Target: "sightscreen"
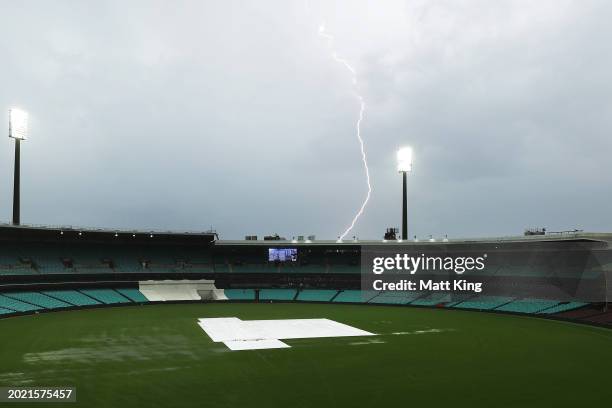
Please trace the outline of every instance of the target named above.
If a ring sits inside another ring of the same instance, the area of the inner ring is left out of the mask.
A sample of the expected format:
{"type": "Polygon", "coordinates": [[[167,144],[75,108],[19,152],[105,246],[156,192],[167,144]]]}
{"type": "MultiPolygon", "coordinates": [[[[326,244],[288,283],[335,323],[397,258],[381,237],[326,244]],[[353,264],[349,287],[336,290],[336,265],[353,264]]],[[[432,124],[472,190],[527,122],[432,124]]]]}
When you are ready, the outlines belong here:
{"type": "Polygon", "coordinates": [[[297,248],[269,248],[269,262],[297,262],[297,248]]]}

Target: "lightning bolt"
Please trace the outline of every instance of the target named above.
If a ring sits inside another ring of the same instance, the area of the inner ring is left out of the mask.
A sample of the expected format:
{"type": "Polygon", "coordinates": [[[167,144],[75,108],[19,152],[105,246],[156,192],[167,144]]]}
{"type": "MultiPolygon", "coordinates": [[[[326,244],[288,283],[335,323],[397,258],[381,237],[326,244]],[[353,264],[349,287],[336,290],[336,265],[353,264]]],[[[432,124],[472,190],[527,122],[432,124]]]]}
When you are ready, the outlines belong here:
{"type": "Polygon", "coordinates": [[[366,180],[368,190],[366,196],[359,209],[353,218],[347,229],[340,235],[339,240],[343,240],[346,235],[353,229],[358,219],[362,215],[371,195],[372,188],[363,139],[361,135],[361,124],[363,120],[365,108],[365,102],[363,96],[358,92],[357,83],[357,77],[355,69],[352,67],[346,59],[340,58],[334,48],[334,37],[326,31],[324,23],[319,26],[319,35],[327,40],[328,47],[332,57],[335,61],[345,67],[350,73],[355,94],[360,106],[358,118],[356,124],[356,136],[360,146],[362,162],[365,170],[366,180]]]}

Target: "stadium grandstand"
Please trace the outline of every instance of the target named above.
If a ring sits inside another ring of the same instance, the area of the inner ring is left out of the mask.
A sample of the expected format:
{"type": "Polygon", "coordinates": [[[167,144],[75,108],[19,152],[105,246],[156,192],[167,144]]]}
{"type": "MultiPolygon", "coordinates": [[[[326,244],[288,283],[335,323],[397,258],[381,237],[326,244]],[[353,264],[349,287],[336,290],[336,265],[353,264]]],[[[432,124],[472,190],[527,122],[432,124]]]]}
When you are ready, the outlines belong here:
{"type": "MultiPolygon", "coordinates": [[[[612,235],[579,233],[551,236],[531,236],[514,238],[452,241],[441,243],[419,243],[416,252],[434,250],[473,252],[486,252],[493,265],[478,274],[494,291],[481,294],[417,291],[406,292],[363,290],[361,279],[362,245],[385,246],[379,241],[354,242],[263,240],[221,241],[215,232],[193,232],[189,233],[113,230],[2,225],[0,231],[0,313],[3,317],[59,310],[167,302],[304,302],[343,303],[455,309],[517,314],[559,319],[567,319],[601,325],[612,325],[612,313],[607,308],[607,276],[611,271],[610,240],[612,235]],[[293,254],[293,258],[284,261],[271,257],[271,251],[282,251],[293,254]],[[552,284],[561,290],[551,293],[541,288],[552,284]],[[572,296],[568,295],[568,287],[573,289],[572,296]],[[595,287],[597,296],[590,299],[595,287]]],[[[415,242],[403,246],[416,246],[415,242]]]]}

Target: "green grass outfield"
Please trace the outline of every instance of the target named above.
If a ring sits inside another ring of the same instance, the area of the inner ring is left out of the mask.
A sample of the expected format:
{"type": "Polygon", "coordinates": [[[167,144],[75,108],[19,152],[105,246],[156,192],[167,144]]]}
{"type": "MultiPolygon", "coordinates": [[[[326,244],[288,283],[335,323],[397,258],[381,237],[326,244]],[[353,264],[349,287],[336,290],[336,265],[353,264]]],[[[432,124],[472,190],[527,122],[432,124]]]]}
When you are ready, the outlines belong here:
{"type": "Polygon", "coordinates": [[[463,311],[399,307],[316,304],[224,304],[217,303],[139,306],[60,312],[4,319],[0,320],[0,385],[76,386],[78,402],[64,405],[72,407],[309,407],[457,407],[544,406],[605,407],[612,398],[609,373],[612,366],[612,330],[534,318],[463,311]],[[380,334],[376,337],[365,337],[286,340],[293,348],[283,349],[231,352],[221,343],[213,343],[196,324],[197,317],[233,317],[244,319],[327,318],[380,334]]]}

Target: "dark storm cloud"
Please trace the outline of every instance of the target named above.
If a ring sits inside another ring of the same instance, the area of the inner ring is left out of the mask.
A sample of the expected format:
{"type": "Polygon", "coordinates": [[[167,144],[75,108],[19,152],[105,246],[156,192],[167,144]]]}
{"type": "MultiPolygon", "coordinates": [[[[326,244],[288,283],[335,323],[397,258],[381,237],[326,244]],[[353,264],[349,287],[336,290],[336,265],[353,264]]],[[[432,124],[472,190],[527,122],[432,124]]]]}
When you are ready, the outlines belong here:
{"type": "MultiPolygon", "coordinates": [[[[528,1],[248,2],[25,2],[3,2],[0,17],[0,107],[22,106],[31,113],[31,137],[23,146],[22,218],[25,222],[136,228],[204,229],[214,226],[225,237],[278,232],[288,236],[311,233],[333,239],[346,227],[367,191],[353,128],[358,108],[347,72],[333,62],[317,30],[322,21],[335,36],[338,52],[354,64],[367,107],[363,130],[374,186],[371,202],[354,232],[361,237],[379,237],[384,227],[399,224],[399,178],[394,169],[394,151],[406,143],[415,148],[415,172],[410,177],[410,226],[414,234],[462,236],[514,234],[529,226],[547,226],[552,229],[612,230],[607,203],[612,199],[610,162],[612,113],[611,90],[612,55],[607,44],[612,7],[607,1],[528,1]]],[[[12,145],[7,138],[0,152],[0,213],[10,219],[12,145]]]]}

